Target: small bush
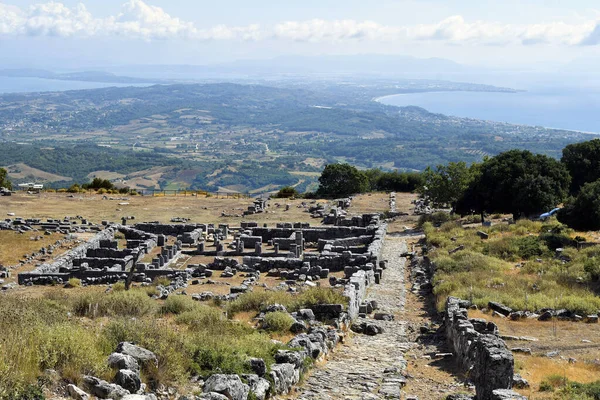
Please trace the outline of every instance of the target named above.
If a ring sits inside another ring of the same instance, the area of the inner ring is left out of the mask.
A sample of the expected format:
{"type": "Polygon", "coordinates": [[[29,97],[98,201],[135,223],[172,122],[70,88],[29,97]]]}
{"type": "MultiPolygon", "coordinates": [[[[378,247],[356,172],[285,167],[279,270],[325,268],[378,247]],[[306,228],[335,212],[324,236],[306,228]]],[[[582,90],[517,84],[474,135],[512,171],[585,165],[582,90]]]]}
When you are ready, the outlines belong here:
{"type": "Polygon", "coordinates": [[[562,233],[544,233],[540,235],[540,239],[544,241],[549,249],[554,250],[558,248],[571,247],[576,246],[576,242],[567,235],[562,233]]]}
{"type": "Polygon", "coordinates": [[[587,259],[584,264],[584,268],[585,272],[589,274],[591,279],[595,281],[596,281],[600,280],[600,261],[597,257],[594,257],[587,259]]]}
{"type": "Polygon", "coordinates": [[[76,315],[92,318],[103,316],[122,316],[137,317],[149,314],[155,309],[155,304],[153,300],[148,297],[145,291],[141,290],[130,290],[128,291],[115,291],[108,293],[86,293],[74,298],[72,307],[73,311],[76,315]]]}
{"type": "Polygon", "coordinates": [[[164,314],[181,314],[185,312],[193,310],[196,304],[192,298],[187,296],[181,295],[176,295],[174,296],[170,296],[166,299],[161,308],[160,312],[164,314]]]}
{"type": "Polygon", "coordinates": [[[153,280],[152,285],[157,286],[169,286],[171,282],[172,281],[168,278],[164,276],[161,276],[157,277],[153,280]]]}
{"type": "Polygon", "coordinates": [[[568,382],[567,378],[557,374],[556,374],[545,377],[540,384],[540,391],[553,391],[558,388],[566,386],[568,382]]]}
{"type": "Polygon", "coordinates": [[[425,214],[420,216],[418,220],[417,227],[422,228],[426,222],[430,222],[435,226],[440,226],[444,223],[453,220],[457,219],[458,217],[445,212],[437,212],[432,214],[425,214]]]}
{"type": "Polygon", "coordinates": [[[277,198],[287,198],[298,197],[299,194],[295,188],[290,186],[287,186],[282,188],[272,197],[277,198]]]}
{"type": "Polygon", "coordinates": [[[513,239],[513,243],[518,247],[518,255],[522,258],[527,260],[532,258],[544,256],[543,255],[548,252],[543,243],[538,237],[534,236],[527,236],[519,238],[513,239]]]}
{"type": "Polygon", "coordinates": [[[67,287],[72,288],[80,287],[81,285],[81,280],[77,278],[71,278],[68,280],[67,287]]]}
{"type": "Polygon", "coordinates": [[[112,290],[115,292],[120,292],[125,290],[125,282],[121,281],[117,282],[112,285],[112,290]]]}
{"type": "Polygon", "coordinates": [[[276,312],[267,313],[264,319],[264,323],[263,327],[267,330],[273,332],[288,332],[295,320],[289,314],[285,312],[278,311],[276,312]]]}

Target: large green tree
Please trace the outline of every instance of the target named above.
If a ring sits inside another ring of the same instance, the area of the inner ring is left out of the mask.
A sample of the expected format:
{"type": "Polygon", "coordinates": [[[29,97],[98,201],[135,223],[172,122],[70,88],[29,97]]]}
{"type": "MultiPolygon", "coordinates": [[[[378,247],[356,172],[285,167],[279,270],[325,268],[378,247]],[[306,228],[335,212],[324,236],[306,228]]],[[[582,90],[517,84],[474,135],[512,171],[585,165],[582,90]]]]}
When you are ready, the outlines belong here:
{"type": "Polygon", "coordinates": [[[320,196],[329,197],[345,197],[350,195],[367,191],[369,186],[367,178],[363,173],[353,166],[348,164],[329,164],[324,169],[319,179],[320,186],[316,193],[320,196]]]}
{"type": "Polygon", "coordinates": [[[484,212],[502,212],[511,213],[515,219],[523,216],[527,216],[546,211],[554,207],[566,198],[570,182],[570,176],[565,166],[556,160],[545,155],[533,154],[529,151],[511,150],[484,161],[476,178],[470,183],[457,203],[457,213],[466,214],[473,212],[479,213],[483,216],[484,212]]]}
{"type": "Polygon", "coordinates": [[[8,189],[12,189],[12,184],[10,180],[8,178],[8,173],[6,169],[2,168],[0,168],[0,187],[3,187],[8,189]]]}
{"type": "Polygon", "coordinates": [[[576,198],[570,198],[566,203],[564,208],[559,211],[558,216],[559,221],[566,224],[570,227],[579,230],[600,230],[600,180],[594,182],[584,184],[576,198]]]}
{"type": "Polygon", "coordinates": [[[423,173],[423,185],[420,191],[424,195],[430,198],[436,205],[450,205],[455,208],[455,204],[478,174],[478,164],[473,164],[469,167],[465,162],[451,162],[446,165],[438,165],[435,169],[428,167],[423,173]]]}
{"type": "Polygon", "coordinates": [[[563,155],[561,160],[566,166],[570,173],[572,180],[570,190],[571,194],[576,195],[581,187],[587,183],[597,181],[600,177],[600,139],[594,139],[594,140],[567,145],[563,150],[563,155]]]}

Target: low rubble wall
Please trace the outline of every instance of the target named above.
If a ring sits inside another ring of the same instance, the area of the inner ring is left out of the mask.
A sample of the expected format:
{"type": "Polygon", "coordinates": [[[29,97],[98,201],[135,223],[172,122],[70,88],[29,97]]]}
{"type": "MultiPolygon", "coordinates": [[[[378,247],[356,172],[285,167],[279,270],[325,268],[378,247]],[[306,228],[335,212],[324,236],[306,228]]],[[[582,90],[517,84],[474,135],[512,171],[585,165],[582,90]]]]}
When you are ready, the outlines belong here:
{"type": "MultiPolygon", "coordinates": [[[[372,235],[376,229],[372,226],[368,227],[359,227],[353,226],[351,227],[322,227],[306,228],[302,229],[303,237],[306,242],[312,242],[317,243],[319,239],[330,240],[361,236],[366,235],[372,235]]],[[[256,227],[251,228],[253,236],[261,236],[264,244],[275,238],[290,238],[299,229],[289,228],[273,228],[256,227]]]]}
{"type": "Polygon", "coordinates": [[[115,232],[113,228],[108,228],[97,234],[92,238],[74,249],[68,251],[60,256],[51,264],[42,264],[33,271],[39,273],[58,273],[61,268],[72,268],[74,260],[79,258],[86,257],[87,253],[90,249],[96,249],[101,247],[100,242],[103,241],[113,241],[115,232]]]}
{"type": "Polygon", "coordinates": [[[479,320],[469,320],[467,314],[468,302],[450,296],[446,301],[445,320],[445,332],[447,340],[452,349],[459,364],[468,374],[475,385],[478,400],[490,400],[494,398],[494,389],[512,389],[514,366],[514,360],[511,352],[501,338],[497,336],[497,329],[491,329],[489,324],[478,324],[478,330],[473,323],[479,320]],[[491,331],[496,333],[487,333],[491,331]]]}

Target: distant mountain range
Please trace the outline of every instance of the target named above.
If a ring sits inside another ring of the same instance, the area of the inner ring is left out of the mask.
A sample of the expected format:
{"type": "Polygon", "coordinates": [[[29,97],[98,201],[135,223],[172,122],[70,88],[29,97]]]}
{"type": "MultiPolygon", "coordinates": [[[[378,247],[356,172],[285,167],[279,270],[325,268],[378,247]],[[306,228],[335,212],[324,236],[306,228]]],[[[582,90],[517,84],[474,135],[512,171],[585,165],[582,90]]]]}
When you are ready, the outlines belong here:
{"type": "Polygon", "coordinates": [[[313,56],[283,56],[270,59],[258,59],[240,60],[227,63],[207,65],[140,65],[109,68],[107,70],[119,74],[135,74],[135,76],[154,77],[165,79],[196,79],[200,77],[213,77],[217,75],[260,76],[279,74],[315,74],[338,75],[391,76],[411,75],[415,74],[431,76],[443,73],[465,73],[469,68],[452,61],[439,58],[422,59],[408,56],[378,55],[335,55],[313,56]]]}
{"type": "Polygon", "coordinates": [[[5,69],[0,71],[0,76],[18,78],[37,78],[57,80],[74,81],[97,82],[128,84],[160,83],[156,79],[152,79],[124,76],[119,76],[109,72],[101,71],[89,71],[62,73],[56,73],[51,71],[40,69],[5,69]]]}

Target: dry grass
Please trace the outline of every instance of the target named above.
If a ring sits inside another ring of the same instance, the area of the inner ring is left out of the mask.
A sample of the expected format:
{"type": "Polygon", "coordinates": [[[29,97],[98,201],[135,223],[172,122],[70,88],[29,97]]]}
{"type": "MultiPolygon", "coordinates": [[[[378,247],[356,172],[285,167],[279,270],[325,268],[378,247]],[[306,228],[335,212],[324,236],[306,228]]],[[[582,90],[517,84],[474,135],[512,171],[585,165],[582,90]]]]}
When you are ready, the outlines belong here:
{"type": "Polygon", "coordinates": [[[528,390],[522,393],[533,399],[544,398],[545,394],[537,392],[541,381],[551,375],[561,375],[570,380],[585,383],[597,381],[600,374],[600,366],[596,362],[600,357],[600,330],[597,324],[576,323],[567,321],[543,322],[535,320],[531,321],[513,321],[502,318],[494,318],[480,311],[469,311],[469,318],[482,318],[492,321],[498,325],[501,334],[505,335],[533,337],[539,341],[507,341],[508,348],[523,347],[531,348],[533,355],[529,356],[515,353],[516,366],[520,367],[520,374],[531,383],[531,395],[528,390]],[[542,355],[557,349],[560,353],[559,357],[553,358],[547,358],[542,355]],[[577,362],[573,364],[568,363],[568,358],[575,358],[577,362]],[[585,343],[581,340],[591,341],[591,343],[585,343]]]}
{"type": "Polygon", "coordinates": [[[308,213],[302,208],[297,208],[303,200],[273,200],[267,213],[256,214],[248,217],[241,217],[243,211],[252,204],[252,199],[240,199],[211,197],[173,196],[162,197],[110,195],[116,200],[102,200],[102,195],[90,194],[76,194],[73,198],[66,194],[50,193],[44,193],[37,195],[29,195],[21,193],[8,197],[0,197],[0,208],[24,218],[62,218],[67,215],[72,216],[81,215],[96,223],[107,220],[120,222],[122,216],[135,216],[136,221],[158,221],[167,223],[174,217],[190,218],[191,222],[202,223],[227,223],[239,225],[240,221],[256,221],[260,223],[293,222],[309,222],[313,224],[319,224],[318,220],[312,219],[308,213]],[[221,217],[222,212],[228,215],[240,215],[240,217],[221,217]],[[290,204],[290,209],[285,212],[285,204],[290,204]],[[279,207],[274,206],[278,201],[282,205],[279,207]]]}
{"type": "Polygon", "coordinates": [[[42,247],[46,247],[53,244],[58,240],[62,238],[62,235],[55,234],[49,235],[42,235],[38,232],[30,232],[25,234],[21,234],[11,231],[0,231],[0,265],[15,265],[21,260],[24,254],[28,254],[39,251],[42,247]],[[38,240],[31,240],[35,237],[42,237],[38,240]]]}
{"type": "Polygon", "coordinates": [[[6,167],[9,177],[15,179],[33,179],[37,181],[45,182],[71,181],[72,178],[46,172],[29,166],[23,163],[19,163],[6,167]]]}

